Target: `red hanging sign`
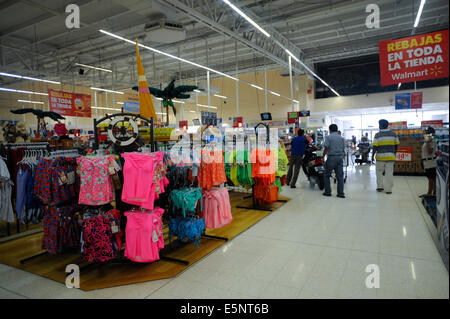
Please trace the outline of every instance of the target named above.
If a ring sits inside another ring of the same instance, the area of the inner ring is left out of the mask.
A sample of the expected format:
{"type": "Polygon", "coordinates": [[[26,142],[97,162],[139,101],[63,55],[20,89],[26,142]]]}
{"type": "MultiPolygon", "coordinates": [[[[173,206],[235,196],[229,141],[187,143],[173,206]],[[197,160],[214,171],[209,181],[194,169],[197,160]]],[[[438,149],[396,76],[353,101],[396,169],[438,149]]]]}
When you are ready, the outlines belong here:
{"type": "Polygon", "coordinates": [[[431,120],[427,121],[421,121],[421,127],[424,128],[428,127],[439,128],[443,128],[443,120],[431,120]]]}
{"type": "Polygon", "coordinates": [[[410,102],[411,106],[411,109],[420,109],[422,108],[423,92],[412,92],[410,96],[411,100],[410,102]]]}
{"type": "Polygon", "coordinates": [[[287,115],[288,120],[288,124],[291,124],[298,123],[298,119],[300,114],[298,113],[300,112],[288,112],[287,115]]]}
{"type": "Polygon", "coordinates": [[[179,121],[179,128],[184,129],[186,130],[188,127],[188,121],[186,120],[184,121],[179,121]]]}
{"type": "Polygon", "coordinates": [[[63,116],[86,117],[91,117],[91,96],[85,94],[71,93],[60,91],[56,91],[48,88],[48,93],[50,110],[59,114],[63,116]]]}
{"type": "Polygon", "coordinates": [[[243,117],[235,117],[233,120],[233,127],[243,127],[243,117]]]}
{"type": "Polygon", "coordinates": [[[379,43],[379,51],[381,84],[383,86],[394,85],[399,83],[403,83],[449,77],[449,30],[444,30],[431,33],[414,36],[400,39],[383,41],[379,43]]]}

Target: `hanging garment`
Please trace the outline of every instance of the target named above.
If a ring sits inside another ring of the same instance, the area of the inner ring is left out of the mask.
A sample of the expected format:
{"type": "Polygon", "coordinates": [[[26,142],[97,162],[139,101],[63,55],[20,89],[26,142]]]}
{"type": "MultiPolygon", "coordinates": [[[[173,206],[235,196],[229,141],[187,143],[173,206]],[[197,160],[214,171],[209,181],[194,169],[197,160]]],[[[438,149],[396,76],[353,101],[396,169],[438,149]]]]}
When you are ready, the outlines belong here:
{"type": "Polygon", "coordinates": [[[34,193],[39,200],[45,205],[59,205],[76,199],[78,194],[79,182],[75,175],[76,165],[76,159],[69,157],[58,157],[49,159],[43,158],[39,160],[36,170],[34,188],[34,193]]]}
{"type": "Polygon", "coordinates": [[[224,162],[222,151],[211,151],[204,148],[201,152],[201,159],[202,159],[199,170],[199,186],[204,189],[210,190],[214,186],[218,186],[222,184],[227,182],[225,171],[224,162]]]}
{"type": "Polygon", "coordinates": [[[278,193],[281,193],[282,189],[281,179],[278,177],[277,177],[274,183],[274,185],[278,187],[278,193]]]}
{"type": "Polygon", "coordinates": [[[164,163],[164,153],[162,152],[156,152],[154,153],[150,153],[149,155],[153,158],[154,162],[154,169],[153,180],[155,196],[156,199],[159,198],[159,194],[163,193],[165,192],[165,188],[169,183],[169,181],[166,176],[167,167],[164,163]]]}
{"type": "Polygon", "coordinates": [[[111,175],[112,176],[120,169],[115,160],[114,161],[114,156],[110,156],[92,157],[87,156],[83,157],[79,157],[77,161],[79,168],[81,182],[79,196],[79,204],[92,205],[101,205],[113,202],[115,199],[115,194],[111,175]]]}
{"type": "Polygon", "coordinates": [[[242,162],[242,164],[238,164],[238,175],[237,173],[239,184],[247,188],[250,188],[254,183],[253,179],[252,178],[252,165],[249,161],[249,152],[247,151],[238,151],[237,150],[236,155],[237,162],[242,162]]]}
{"type": "Polygon", "coordinates": [[[169,238],[176,236],[179,241],[186,242],[193,242],[199,248],[199,240],[203,233],[205,229],[205,223],[204,219],[202,219],[191,217],[186,218],[169,218],[169,238]]]}
{"type": "Polygon", "coordinates": [[[229,224],[232,220],[230,201],[228,191],[226,188],[214,188],[209,191],[204,191],[203,198],[203,214],[205,221],[205,227],[214,229],[216,228],[220,228],[229,224]]]}
{"type": "Polygon", "coordinates": [[[0,221],[3,221],[11,223],[14,222],[14,213],[11,200],[13,182],[10,178],[10,174],[7,166],[1,157],[0,159],[0,221]]]}
{"type": "Polygon", "coordinates": [[[16,211],[18,220],[19,220],[25,223],[26,221],[26,214],[24,211],[26,203],[26,195],[27,197],[26,189],[29,172],[28,168],[20,167],[17,174],[16,197],[16,211]]]}
{"type": "Polygon", "coordinates": [[[160,259],[159,254],[160,249],[164,248],[164,242],[161,217],[164,213],[163,209],[157,207],[152,211],[146,211],[142,212],[136,211],[129,211],[125,212],[125,216],[127,216],[125,250],[125,257],[133,261],[145,263],[148,262],[153,262],[160,259]]]}
{"type": "Polygon", "coordinates": [[[282,144],[282,147],[278,148],[278,155],[276,176],[281,177],[286,175],[287,174],[287,170],[288,160],[285,149],[284,144],[282,144]]]}
{"type": "Polygon", "coordinates": [[[30,168],[30,173],[28,174],[28,178],[26,182],[26,202],[25,206],[26,222],[30,222],[37,224],[41,222],[43,217],[44,211],[42,205],[38,199],[33,192],[35,180],[35,175],[36,171],[34,166],[30,168]]]}
{"type": "Polygon", "coordinates": [[[155,189],[156,185],[154,183],[155,165],[153,156],[147,154],[129,153],[125,153],[121,155],[125,160],[123,171],[124,173],[124,183],[122,193],[122,201],[131,204],[140,206],[147,209],[153,209],[155,197],[155,189]]]}
{"type": "Polygon", "coordinates": [[[254,187],[254,197],[258,204],[261,205],[270,204],[276,202],[278,199],[279,188],[275,185],[262,185],[256,184],[254,187]]]}
{"type": "Polygon", "coordinates": [[[69,205],[60,207],[50,206],[45,207],[43,222],[43,227],[44,233],[42,245],[42,249],[46,250],[51,254],[56,254],[61,253],[65,249],[79,246],[79,229],[77,220],[74,217],[77,207],[74,205],[69,205]]]}
{"type": "Polygon", "coordinates": [[[252,168],[252,177],[255,181],[255,184],[266,185],[272,185],[275,180],[275,160],[274,155],[272,151],[267,149],[253,149],[251,156],[251,162],[253,163],[252,168]]]}
{"type": "Polygon", "coordinates": [[[171,204],[172,208],[171,216],[179,215],[177,213],[181,211],[181,213],[185,218],[188,213],[195,214],[198,206],[200,206],[200,211],[202,211],[202,194],[200,188],[185,188],[187,189],[176,190],[172,190],[169,196],[169,200],[171,204]]]}
{"type": "Polygon", "coordinates": [[[111,214],[102,215],[93,217],[90,215],[85,216],[82,222],[82,253],[84,261],[93,262],[105,262],[117,257],[118,250],[118,246],[115,240],[114,232],[120,228],[119,221],[111,214]],[[118,229],[115,228],[117,225],[118,229]]]}

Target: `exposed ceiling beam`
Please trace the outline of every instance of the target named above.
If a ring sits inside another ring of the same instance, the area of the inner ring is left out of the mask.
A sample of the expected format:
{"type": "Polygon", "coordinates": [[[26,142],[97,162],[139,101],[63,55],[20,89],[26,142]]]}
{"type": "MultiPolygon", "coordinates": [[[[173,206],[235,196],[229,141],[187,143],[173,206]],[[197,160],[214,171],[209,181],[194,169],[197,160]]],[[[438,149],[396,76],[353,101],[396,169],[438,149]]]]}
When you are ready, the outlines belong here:
{"type": "Polygon", "coordinates": [[[17,0],[7,0],[0,3],[0,11],[5,9],[17,3],[17,0]]]}
{"type": "MultiPolygon", "coordinates": [[[[194,9],[176,0],[155,0],[171,6],[175,9],[180,11],[204,25],[223,35],[226,35],[236,40],[253,49],[257,52],[263,55],[284,67],[288,67],[288,63],[286,60],[286,55],[284,51],[278,56],[264,48],[264,43],[260,45],[246,39],[242,36],[222,25],[214,21],[210,18],[201,13],[194,9]]],[[[294,65],[293,70],[299,74],[303,74],[304,70],[294,65]]],[[[151,0],[145,0],[148,2],[151,0]]]]}
{"type": "MultiPolygon", "coordinates": [[[[36,24],[42,23],[56,16],[60,16],[65,15],[65,6],[61,7],[56,10],[52,10],[45,7],[34,2],[25,0],[19,0],[26,4],[40,9],[46,12],[42,15],[14,26],[7,28],[9,29],[3,30],[0,34],[0,38],[7,36],[12,34],[19,33],[31,27],[36,24]]],[[[82,0],[77,2],[77,5],[81,7],[86,6],[98,1],[96,0],[82,0]]],[[[43,42],[42,40],[37,43],[43,42]]],[[[17,0],[13,2],[18,2],[17,0]]]]}

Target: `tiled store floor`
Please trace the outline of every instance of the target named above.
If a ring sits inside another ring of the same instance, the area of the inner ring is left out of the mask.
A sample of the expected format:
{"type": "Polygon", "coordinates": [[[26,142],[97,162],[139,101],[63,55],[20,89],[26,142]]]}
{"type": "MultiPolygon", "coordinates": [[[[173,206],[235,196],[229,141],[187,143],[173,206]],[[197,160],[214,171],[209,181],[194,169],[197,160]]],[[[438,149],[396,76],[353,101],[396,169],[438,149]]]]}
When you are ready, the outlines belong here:
{"type": "Polygon", "coordinates": [[[374,167],[358,167],[349,169],[347,182],[345,186],[346,199],[336,198],[334,189],[333,197],[324,197],[318,189],[311,189],[302,172],[296,189],[285,188],[283,194],[293,199],[288,203],[239,236],[186,270],[176,278],[86,292],[68,288],[57,282],[0,264],[0,298],[236,298],[449,298],[449,280],[448,273],[435,247],[420,211],[420,200],[417,195],[426,192],[426,177],[394,177],[394,189],[391,195],[376,192],[374,167]],[[368,274],[364,271],[369,264],[379,265],[380,274],[380,288],[367,289],[365,284],[368,274]]]}

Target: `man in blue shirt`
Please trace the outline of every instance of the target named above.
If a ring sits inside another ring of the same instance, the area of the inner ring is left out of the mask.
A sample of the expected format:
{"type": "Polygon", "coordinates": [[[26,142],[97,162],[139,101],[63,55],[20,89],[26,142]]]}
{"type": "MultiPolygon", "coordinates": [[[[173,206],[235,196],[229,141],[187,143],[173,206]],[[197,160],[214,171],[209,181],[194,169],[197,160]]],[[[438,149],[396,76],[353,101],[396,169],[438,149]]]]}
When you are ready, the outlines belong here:
{"type": "Polygon", "coordinates": [[[295,184],[296,184],[301,166],[302,166],[302,159],[304,155],[307,143],[309,144],[308,140],[304,136],[304,130],[299,129],[297,134],[298,136],[293,139],[291,143],[291,152],[290,156],[289,167],[286,179],[286,183],[292,187],[290,188],[296,188],[295,184]],[[293,170],[294,171],[294,175],[292,179],[293,170]]]}
{"type": "Polygon", "coordinates": [[[325,181],[325,190],[323,194],[325,196],[331,196],[331,190],[330,179],[332,171],[334,170],[336,174],[337,184],[337,196],[341,198],[345,198],[344,189],[343,159],[345,154],[345,145],[344,140],[341,135],[338,134],[338,128],[336,124],[331,124],[329,127],[330,134],[325,139],[323,156],[328,155],[327,159],[325,163],[325,173],[324,177],[325,181]]]}

